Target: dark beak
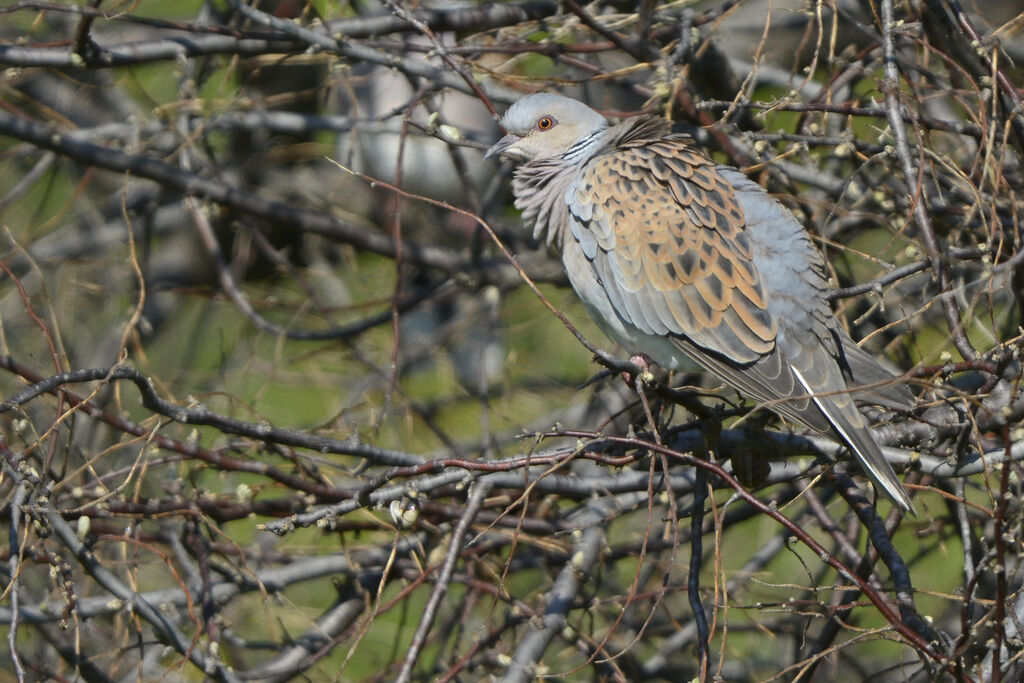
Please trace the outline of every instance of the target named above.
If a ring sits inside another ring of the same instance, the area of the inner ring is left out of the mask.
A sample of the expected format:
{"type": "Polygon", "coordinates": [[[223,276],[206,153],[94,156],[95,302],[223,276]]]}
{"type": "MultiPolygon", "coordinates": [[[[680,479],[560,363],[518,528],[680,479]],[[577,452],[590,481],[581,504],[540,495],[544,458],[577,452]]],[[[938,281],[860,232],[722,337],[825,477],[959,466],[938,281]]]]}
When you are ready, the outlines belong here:
{"type": "Polygon", "coordinates": [[[521,137],[511,134],[507,134],[487,150],[484,156],[485,159],[504,154],[503,153],[511,146],[520,141],[521,137]]]}

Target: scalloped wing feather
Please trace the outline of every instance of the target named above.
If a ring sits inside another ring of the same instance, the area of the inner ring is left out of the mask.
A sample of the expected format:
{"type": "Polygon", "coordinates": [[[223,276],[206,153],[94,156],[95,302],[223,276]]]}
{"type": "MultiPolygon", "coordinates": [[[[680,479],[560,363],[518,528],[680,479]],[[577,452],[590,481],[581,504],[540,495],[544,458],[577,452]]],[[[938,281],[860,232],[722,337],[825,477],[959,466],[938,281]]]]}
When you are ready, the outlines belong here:
{"type": "Polygon", "coordinates": [[[713,163],[692,149],[683,137],[671,136],[652,143],[634,142],[593,158],[582,170],[566,194],[571,232],[600,275],[616,312],[645,333],[683,336],[701,348],[746,366],[769,354],[775,346],[776,324],[767,309],[767,301],[744,230],[744,217],[730,184],[719,174],[713,163]]]}

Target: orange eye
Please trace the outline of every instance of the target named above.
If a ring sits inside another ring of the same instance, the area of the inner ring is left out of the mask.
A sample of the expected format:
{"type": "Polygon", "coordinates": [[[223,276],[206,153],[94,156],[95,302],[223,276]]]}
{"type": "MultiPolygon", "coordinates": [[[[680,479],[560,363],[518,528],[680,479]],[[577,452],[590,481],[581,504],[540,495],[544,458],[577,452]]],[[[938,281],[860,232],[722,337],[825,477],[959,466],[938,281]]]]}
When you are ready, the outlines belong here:
{"type": "Polygon", "coordinates": [[[554,127],[555,121],[552,117],[548,116],[544,116],[537,120],[536,128],[541,131],[545,131],[550,129],[554,127]]]}

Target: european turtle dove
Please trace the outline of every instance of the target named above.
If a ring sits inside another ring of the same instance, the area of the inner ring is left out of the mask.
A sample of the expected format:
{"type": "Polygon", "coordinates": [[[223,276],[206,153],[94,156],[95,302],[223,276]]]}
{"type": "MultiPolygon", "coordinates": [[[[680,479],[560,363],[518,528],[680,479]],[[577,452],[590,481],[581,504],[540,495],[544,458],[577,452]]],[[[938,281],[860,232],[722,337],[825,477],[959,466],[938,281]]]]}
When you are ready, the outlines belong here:
{"type": "MultiPolygon", "coordinates": [[[[670,133],[667,121],[651,116],[633,118],[615,125],[584,104],[564,96],[540,93],[523,97],[509,108],[502,121],[508,134],[488,150],[487,156],[500,155],[520,163],[513,180],[515,203],[536,235],[559,247],[570,282],[596,323],[630,352],[644,354],[667,369],[680,369],[687,357],[749,397],[848,446],[877,487],[903,509],[912,510],[911,500],[874,440],[850,390],[860,385],[892,382],[893,377],[847,335],[828,306],[824,260],[792,213],[736,170],[716,164],[696,149],[689,137],[670,133]]],[[[904,385],[889,385],[856,395],[859,400],[906,408],[911,396],[904,385]]]]}

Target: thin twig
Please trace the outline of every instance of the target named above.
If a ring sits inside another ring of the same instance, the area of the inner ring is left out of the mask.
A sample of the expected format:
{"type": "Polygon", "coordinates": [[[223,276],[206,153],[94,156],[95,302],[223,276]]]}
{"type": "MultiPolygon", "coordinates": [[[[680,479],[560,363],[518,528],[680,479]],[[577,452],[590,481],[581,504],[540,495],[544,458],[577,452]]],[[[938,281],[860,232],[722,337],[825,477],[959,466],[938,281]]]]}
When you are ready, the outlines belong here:
{"type": "Polygon", "coordinates": [[[702,469],[697,470],[695,482],[693,504],[691,510],[691,527],[690,550],[691,554],[687,582],[687,595],[696,628],[698,658],[697,662],[698,680],[702,683],[706,682],[709,671],[710,643],[710,634],[707,621],[707,617],[700,594],[700,573],[703,561],[702,543],[704,512],[704,504],[707,498],[707,473],[702,469]]]}
{"type": "Polygon", "coordinates": [[[902,106],[899,100],[899,68],[897,63],[894,32],[896,28],[892,0],[881,0],[881,9],[884,61],[886,111],[898,158],[901,164],[906,183],[913,190],[911,199],[914,217],[928,256],[934,276],[939,286],[939,297],[949,330],[957,349],[966,360],[975,359],[977,354],[966,335],[955,298],[949,290],[950,280],[930,218],[927,211],[928,201],[921,170],[915,168],[903,124],[902,106]]]}
{"type": "Polygon", "coordinates": [[[443,597],[447,592],[455,566],[462,551],[465,537],[473,521],[490,491],[491,485],[485,477],[475,483],[463,514],[449,540],[449,546],[442,566],[433,589],[428,599],[399,673],[395,680],[399,683],[407,683],[411,678],[413,669],[425,644],[436,615],[438,607],[443,597]]]}
{"type": "Polygon", "coordinates": [[[11,580],[3,592],[10,597],[10,618],[8,622],[8,644],[11,661],[17,680],[22,683],[26,680],[26,672],[23,666],[18,652],[17,639],[19,627],[21,579],[24,557],[24,550],[20,536],[25,530],[22,526],[23,512],[22,507],[28,499],[31,484],[25,479],[17,477],[17,484],[8,504],[10,512],[8,572],[11,580]]]}

